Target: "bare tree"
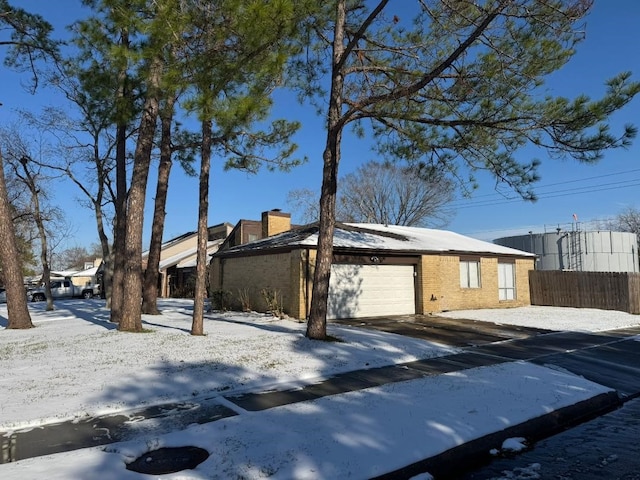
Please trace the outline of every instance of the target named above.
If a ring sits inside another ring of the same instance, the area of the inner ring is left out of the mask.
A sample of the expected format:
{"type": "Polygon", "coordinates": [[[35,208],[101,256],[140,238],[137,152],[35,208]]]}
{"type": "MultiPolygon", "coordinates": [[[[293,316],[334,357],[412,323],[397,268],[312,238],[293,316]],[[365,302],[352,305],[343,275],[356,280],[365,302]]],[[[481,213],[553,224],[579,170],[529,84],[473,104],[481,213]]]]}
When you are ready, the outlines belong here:
{"type": "MultiPolygon", "coordinates": [[[[9,48],[5,57],[5,65],[30,71],[32,82],[32,92],[38,86],[38,73],[36,69],[36,61],[45,58],[57,57],[58,44],[50,40],[51,25],[40,16],[31,14],[22,9],[11,6],[7,0],[0,0],[0,30],[2,34],[0,45],[9,48]]],[[[0,151],[0,257],[6,282],[8,318],[8,328],[33,328],[28,310],[23,285],[20,259],[12,217],[12,211],[5,182],[3,158],[0,151]]]]}
{"type": "MultiPolygon", "coordinates": [[[[347,175],[341,179],[336,206],[336,218],[342,222],[365,223],[375,223],[391,225],[443,227],[447,225],[451,216],[451,210],[446,206],[454,199],[454,182],[428,168],[421,172],[392,163],[369,162],[358,167],[356,171],[347,175]]],[[[315,222],[319,218],[318,195],[309,189],[290,190],[286,201],[292,205],[293,209],[300,213],[305,223],[315,222]]]]}
{"type": "Polygon", "coordinates": [[[42,267],[42,279],[45,286],[45,294],[47,301],[46,310],[50,311],[54,309],[53,300],[51,293],[51,271],[49,257],[49,243],[45,223],[46,221],[43,209],[42,201],[46,197],[41,183],[39,177],[39,172],[42,167],[35,165],[29,156],[25,155],[20,155],[19,162],[22,171],[18,171],[18,166],[13,164],[16,174],[24,183],[30,191],[31,196],[33,219],[37,229],[40,243],[40,259],[42,267]]]}
{"type": "MultiPolygon", "coordinates": [[[[0,140],[5,147],[5,161],[10,169],[14,179],[25,187],[29,199],[28,214],[36,229],[39,246],[40,264],[42,268],[42,281],[45,286],[45,293],[47,300],[46,310],[53,310],[53,300],[50,290],[50,274],[51,270],[50,259],[50,242],[48,224],[60,218],[61,214],[60,209],[48,205],[48,193],[50,189],[50,181],[55,178],[48,173],[42,163],[33,159],[32,151],[37,149],[26,140],[23,130],[18,125],[0,130],[0,140]]],[[[37,148],[41,152],[47,148],[41,141],[37,148]]]]}
{"type": "Polygon", "coordinates": [[[52,259],[52,269],[65,269],[80,270],[84,269],[85,264],[94,262],[96,258],[101,258],[102,252],[100,244],[93,244],[88,248],[84,246],[75,246],[67,248],[57,254],[55,260],[52,259]]]}
{"type": "Polygon", "coordinates": [[[319,217],[319,193],[307,188],[289,190],[286,198],[286,202],[293,216],[299,219],[303,223],[311,223],[317,221],[319,217]]]}
{"type": "Polygon", "coordinates": [[[618,231],[634,233],[638,238],[640,244],[640,209],[630,206],[628,206],[621,212],[612,219],[607,222],[607,228],[618,231]]]}

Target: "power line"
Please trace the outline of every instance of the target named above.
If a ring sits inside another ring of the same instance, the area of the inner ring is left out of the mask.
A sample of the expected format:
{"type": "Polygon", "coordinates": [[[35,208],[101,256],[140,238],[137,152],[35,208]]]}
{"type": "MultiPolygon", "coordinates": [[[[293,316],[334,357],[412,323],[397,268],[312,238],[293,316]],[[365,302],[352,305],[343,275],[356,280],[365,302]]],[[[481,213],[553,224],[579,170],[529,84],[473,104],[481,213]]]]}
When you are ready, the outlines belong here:
{"type": "MultiPolygon", "coordinates": [[[[609,185],[613,185],[613,183],[591,185],[568,190],[566,189],[556,190],[549,192],[541,192],[541,190],[560,185],[565,186],[568,184],[583,182],[594,180],[601,180],[604,178],[621,175],[625,175],[640,172],[640,169],[633,169],[624,171],[570,180],[546,184],[537,186],[536,190],[539,199],[550,198],[552,194],[559,194],[557,196],[563,196],[562,193],[576,190],[590,188],[589,192],[594,191],[600,191],[600,189],[593,190],[593,187],[600,187],[609,185]]],[[[485,206],[522,201],[521,197],[516,195],[508,196],[498,193],[488,193],[473,197],[467,200],[463,199],[455,201],[450,205],[455,208],[468,208],[476,206],[485,206]],[[468,203],[481,198],[486,198],[472,205],[468,203]]],[[[627,180],[624,182],[640,181],[639,178],[634,180],[627,180]]],[[[577,192],[574,194],[584,193],[586,192],[577,192]]],[[[636,185],[627,185],[631,187],[636,185]]]]}
{"type": "MultiPolygon", "coordinates": [[[[540,200],[589,193],[640,186],[640,178],[633,178],[635,179],[579,187],[568,189],[555,190],[537,195],[537,199],[540,200]]],[[[461,201],[452,203],[451,207],[458,209],[473,208],[498,205],[519,202],[526,202],[520,196],[516,197],[489,199],[473,203],[464,203],[461,201]]]]}

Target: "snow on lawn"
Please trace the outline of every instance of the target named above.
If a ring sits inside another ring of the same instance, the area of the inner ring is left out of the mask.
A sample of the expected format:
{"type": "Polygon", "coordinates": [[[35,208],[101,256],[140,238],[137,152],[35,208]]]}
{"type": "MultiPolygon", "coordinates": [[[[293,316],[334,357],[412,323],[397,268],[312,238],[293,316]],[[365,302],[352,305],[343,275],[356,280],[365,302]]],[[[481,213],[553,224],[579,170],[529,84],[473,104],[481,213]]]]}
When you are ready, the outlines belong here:
{"type": "Polygon", "coordinates": [[[563,331],[594,332],[616,329],[640,325],[640,316],[619,311],[579,308],[540,306],[528,306],[515,308],[468,310],[463,310],[438,313],[437,316],[462,319],[476,320],[496,323],[563,331]]]}
{"type": "MultiPolygon", "coordinates": [[[[168,401],[189,399],[217,392],[261,391],[277,385],[306,383],[342,372],[411,361],[454,353],[455,349],[406,337],[356,328],[329,326],[329,332],[344,342],[313,342],[304,336],[306,325],[290,320],[280,320],[268,315],[231,313],[206,314],[204,337],[190,336],[192,300],[161,300],[162,316],[144,316],[144,326],[148,333],[121,333],[110,322],[102,300],[57,300],[55,311],[44,312],[44,303],[29,304],[35,329],[0,331],[0,429],[97,414],[168,401]]],[[[6,326],[6,305],[1,305],[0,316],[6,326]]]]}
{"type": "Polygon", "coordinates": [[[144,477],[124,469],[126,464],[154,449],[190,445],[206,449],[211,456],[194,469],[162,476],[163,479],[310,479],[365,479],[389,472],[440,453],[469,441],[592,397],[609,390],[576,376],[523,362],[514,362],[490,367],[478,368],[332,396],[257,412],[240,411],[240,415],[156,437],[30,459],[0,466],[0,478],[26,480],[33,479],[132,480],[144,477]]]}
{"type": "MultiPolygon", "coordinates": [[[[198,479],[257,478],[300,479],[370,478],[434,455],[471,440],[610,391],[609,389],[572,374],[522,362],[508,362],[331,396],[251,413],[218,396],[217,401],[236,411],[239,415],[161,435],[148,433],[136,440],[29,459],[0,465],[0,479],[134,479],[143,477],[125,469],[125,464],[156,448],[192,445],[206,449],[211,456],[195,469],[161,476],[165,479],[198,479]]],[[[43,312],[43,304],[29,305],[36,328],[24,331],[0,330],[0,427],[6,430],[53,420],[91,415],[162,402],[302,385],[344,371],[375,367],[454,353],[455,349],[387,333],[330,325],[329,332],[344,342],[314,342],[304,338],[304,324],[257,314],[208,314],[205,323],[206,337],[190,337],[191,301],[161,300],[162,316],[144,316],[145,334],[119,333],[109,321],[101,300],[58,301],[55,312],[43,312]]],[[[640,323],[640,318],[618,312],[541,307],[446,313],[450,316],[560,330],[595,331],[640,323]]],[[[0,306],[0,322],[6,322],[6,306],[0,306]]]]}

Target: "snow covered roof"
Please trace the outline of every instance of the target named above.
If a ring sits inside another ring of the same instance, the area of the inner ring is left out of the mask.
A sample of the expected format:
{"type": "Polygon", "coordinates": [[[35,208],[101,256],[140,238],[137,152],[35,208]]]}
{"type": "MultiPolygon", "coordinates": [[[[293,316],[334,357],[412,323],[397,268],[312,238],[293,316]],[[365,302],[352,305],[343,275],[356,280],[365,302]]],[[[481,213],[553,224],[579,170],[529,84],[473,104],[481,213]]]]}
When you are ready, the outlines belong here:
{"type": "MultiPolygon", "coordinates": [[[[337,223],[334,234],[334,248],[339,249],[415,253],[421,252],[486,254],[535,257],[535,254],[495,244],[459,234],[451,231],[423,228],[376,224],[349,224],[337,223]]],[[[270,237],[234,247],[220,253],[221,255],[286,247],[316,247],[318,240],[318,225],[315,223],[270,237]]]]}
{"type": "Polygon", "coordinates": [[[71,276],[76,277],[94,276],[96,275],[99,268],[99,266],[96,266],[89,269],[77,272],[72,274],[71,276]]]}
{"type": "Polygon", "coordinates": [[[50,272],[51,276],[54,276],[64,278],[73,276],[77,274],[79,272],[76,270],[65,270],[61,271],[52,271],[50,272]]]}
{"type": "MultiPolygon", "coordinates": [[[[159,264],[159,269],[162,270],[177,265],[181,268],[196,266],[196,261],[195,257],[197,253],[197,246],[195,246],[163,260],[159,264]],[[194,257],[193,259],[189,259],[189,257],[194,257]]],[[[223,239],[222,239],[207,242],[207,253],[210,255],[217,250],[223,239]]]]}

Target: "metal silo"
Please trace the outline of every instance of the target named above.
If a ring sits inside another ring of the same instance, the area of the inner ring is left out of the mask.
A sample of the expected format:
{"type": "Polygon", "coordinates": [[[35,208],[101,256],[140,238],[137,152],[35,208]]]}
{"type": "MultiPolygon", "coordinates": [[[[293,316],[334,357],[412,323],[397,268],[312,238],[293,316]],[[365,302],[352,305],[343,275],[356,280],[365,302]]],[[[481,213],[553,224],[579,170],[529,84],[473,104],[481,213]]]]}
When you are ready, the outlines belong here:
{"type": "Polygon", "coordinates": [[[535,267],[540,270],[557,270],[607,272],[639,272],[637,236],[633,233],[595,230],[591,231],[576,229],[567,231],[559,228],[552,232],[538,233],[498,238],[493,243],[534,253],[538,256],[535,267]]]}

